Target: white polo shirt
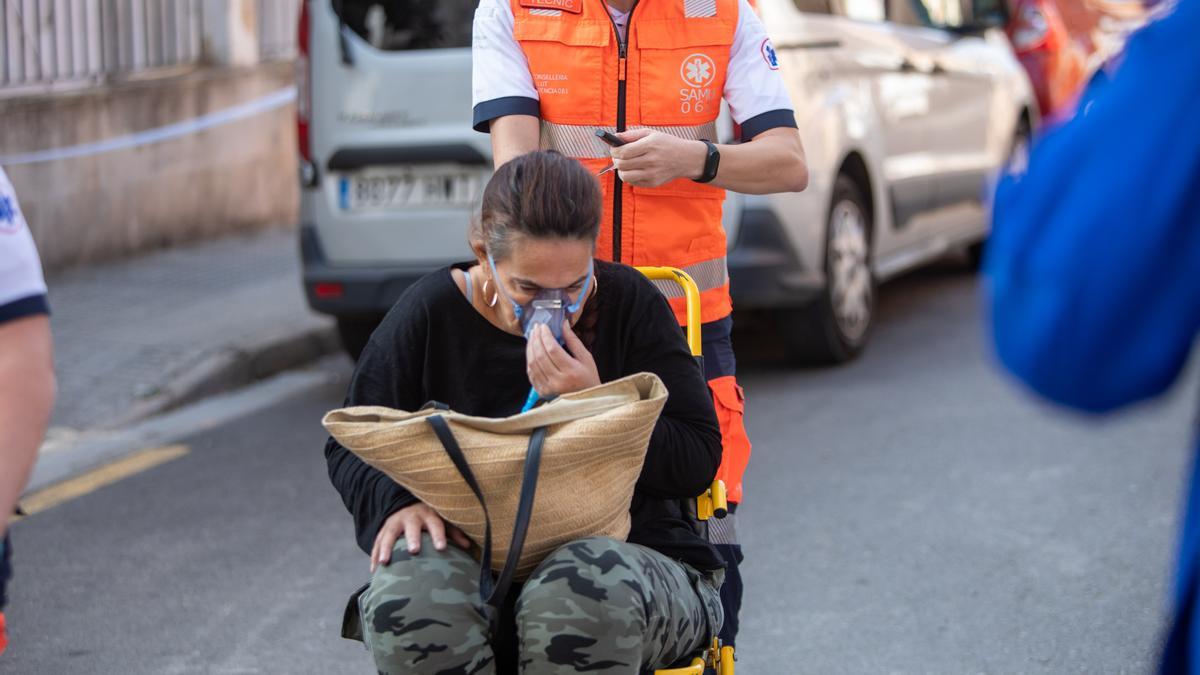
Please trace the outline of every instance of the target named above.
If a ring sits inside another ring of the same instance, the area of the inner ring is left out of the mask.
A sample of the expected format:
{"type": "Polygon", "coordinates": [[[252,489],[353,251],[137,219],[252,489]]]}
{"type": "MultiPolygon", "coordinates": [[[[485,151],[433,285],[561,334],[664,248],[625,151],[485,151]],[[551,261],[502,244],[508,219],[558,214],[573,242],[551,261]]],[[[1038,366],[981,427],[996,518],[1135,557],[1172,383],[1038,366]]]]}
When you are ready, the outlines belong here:
{"type": "Polygon", "coordinates": [[[32,315],[48,313],[47,291],[37,250],[22,213],[13,188],[4,170],[0,167],[0,323],[32,315]]]}
{"type": "MultiPolygon", "coordinates": [[[[473,74],[473,124],[476,130],[486,132],[492,119],[513,114],[539,116],[539,98],[526,57],[513,35],[514,16],[509,0],[481,0],[474,17],[472,54],[473,74]]],[[[780,127],[796,127],[794,108],[781,75],[774,49],[760,20],[746,0],[739,0],[738,21],[732,46],[723,97],[728,104],[734,121],[741,127],[741,140],[748,140],[769,129],[780,127]]],[[[625,16],[608,7],[611,15],[620,23],[625,16]]],[[[682,1],[678,0],[642,0],[647,1],[682,1]]]]}

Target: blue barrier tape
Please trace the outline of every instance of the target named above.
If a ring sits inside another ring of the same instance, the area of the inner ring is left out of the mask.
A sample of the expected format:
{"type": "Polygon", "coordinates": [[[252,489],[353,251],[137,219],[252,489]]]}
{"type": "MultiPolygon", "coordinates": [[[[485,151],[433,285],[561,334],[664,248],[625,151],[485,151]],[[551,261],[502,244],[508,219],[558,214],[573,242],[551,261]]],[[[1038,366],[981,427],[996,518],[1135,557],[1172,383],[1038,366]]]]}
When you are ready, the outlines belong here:
{"type": "Polygon", "coordinates": [[[39,151],[0,156],[0,166],[11,166],[75,158],[132,148],[169,140],[209,129],[263,113],[291,103],[296,99],[296,88],[291,86],[241,104],[184,121],[101,141],[39,151]]]}

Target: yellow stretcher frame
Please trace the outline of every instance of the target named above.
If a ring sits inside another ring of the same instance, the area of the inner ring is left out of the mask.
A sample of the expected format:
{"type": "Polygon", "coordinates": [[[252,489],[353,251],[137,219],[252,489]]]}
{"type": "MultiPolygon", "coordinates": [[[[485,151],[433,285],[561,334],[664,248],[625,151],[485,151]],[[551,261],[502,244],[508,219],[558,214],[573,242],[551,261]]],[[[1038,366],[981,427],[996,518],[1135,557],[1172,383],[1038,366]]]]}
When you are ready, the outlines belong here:
{"type": "MultiPolygon", "coordinates": [[[[702,359],[700,292],[697,283],[682,269],[667,267],[639,267],[635,268],[650,280],[674,282],[682,288],[685,294],[687,321],[685,328],[687,342],[693,356],[702,359]]],[[[735,675],[735,660],[734,647],[722,646],[718,638],[714,636],[710,645],[686,667],[656,670],[654,675],[703,675],[709,669],[717,675],[735,675]]],[[[722,480],[716,479],[705,493],[697,498],[697,518],[703,521],[713,517],[722,518],[727,515],[728,509],[725,486],[722,480]]]]}
{"type": "Polygon", "coordinates": [[[652,281],[663,281],[674,282],[682,288],[685,294],[686,302],[687,323],[685,329],[687,341],[694,357],[702,357],[701,318],[700,292],[697,284],[687,273],[680,269],[669,267],[646,267],[635,268],[641,273],[652,281]]]}

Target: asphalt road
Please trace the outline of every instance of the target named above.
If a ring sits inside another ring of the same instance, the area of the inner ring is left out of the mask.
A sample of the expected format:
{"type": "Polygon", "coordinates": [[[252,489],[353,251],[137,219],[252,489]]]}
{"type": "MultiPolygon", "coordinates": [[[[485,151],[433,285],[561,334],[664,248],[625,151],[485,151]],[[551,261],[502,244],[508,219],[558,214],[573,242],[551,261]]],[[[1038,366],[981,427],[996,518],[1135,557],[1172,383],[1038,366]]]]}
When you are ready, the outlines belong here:
{"type": "MultiPolygon", "coordinates": [[[[878,330],[866,355],[846,368],[797,370],[779,364],[772,341],[752,326],[738,334],[754,452],[741,518],[748,588],[738,671],[743,674],[984,673],[1137,673],[1149,669],[1161,628],[1180,495],[1195,416],[1195,387],[1186,386],[1154,405],[1106,422],[1053,413],[1035,404],[992,368],[982,336],[974,278],[948,268],[911,276],[883,289],[878,330]]],[[[363,648],[337,637],[344,599],[367,576],[367,561],[353,544],[350,522],[325,475],[319,416],[340,403],[350,366],[339,364],[326,385],[308,388],[282,404],[184,440],[187,455],[32,516],[14,526],[17,573],[8,614],[12,644],[0,663],[2,673],[371,673],[363,648]]]]}

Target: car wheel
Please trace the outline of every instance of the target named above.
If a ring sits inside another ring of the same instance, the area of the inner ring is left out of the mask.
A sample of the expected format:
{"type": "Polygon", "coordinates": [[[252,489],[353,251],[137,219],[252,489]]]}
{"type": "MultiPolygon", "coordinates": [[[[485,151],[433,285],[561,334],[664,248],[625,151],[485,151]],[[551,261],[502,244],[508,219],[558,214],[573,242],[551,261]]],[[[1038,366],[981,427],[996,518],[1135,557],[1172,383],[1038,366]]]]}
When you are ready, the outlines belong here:
{"type": "Polygon", "coordinates": [[[850,360],[859,354],[866,342],[873,318],[875,290],[870,264],[870,216],[860,189],[852,179],[843,175],[836,180],[826,226],[824,265],[826,284],[818,300],[803,308],[783,310],[779,313],[779,325],[789,352],[794,360],[805,363],[838,363],[850,360]]]}
{"type": "Polygon", "coordinates": [[[364,349],[372,333],[379,324],[381,317],[337,317],[337,324],[339,335],[345,352],[356,362],[364,349]]]}
{"type": "MultiPolygon", "coordinates": [[[[1019,121],[1012,142],[1006,167],[1006,173],[1020,174],[1026,171],[1028,164],[1032,141],[1032,134],[1027,120],[1023,116],[1019,121]]],[[[987,238],[968,246],[966,250],[969,268],[973,271],[978,271],[982,266],[987,238]]]]}

